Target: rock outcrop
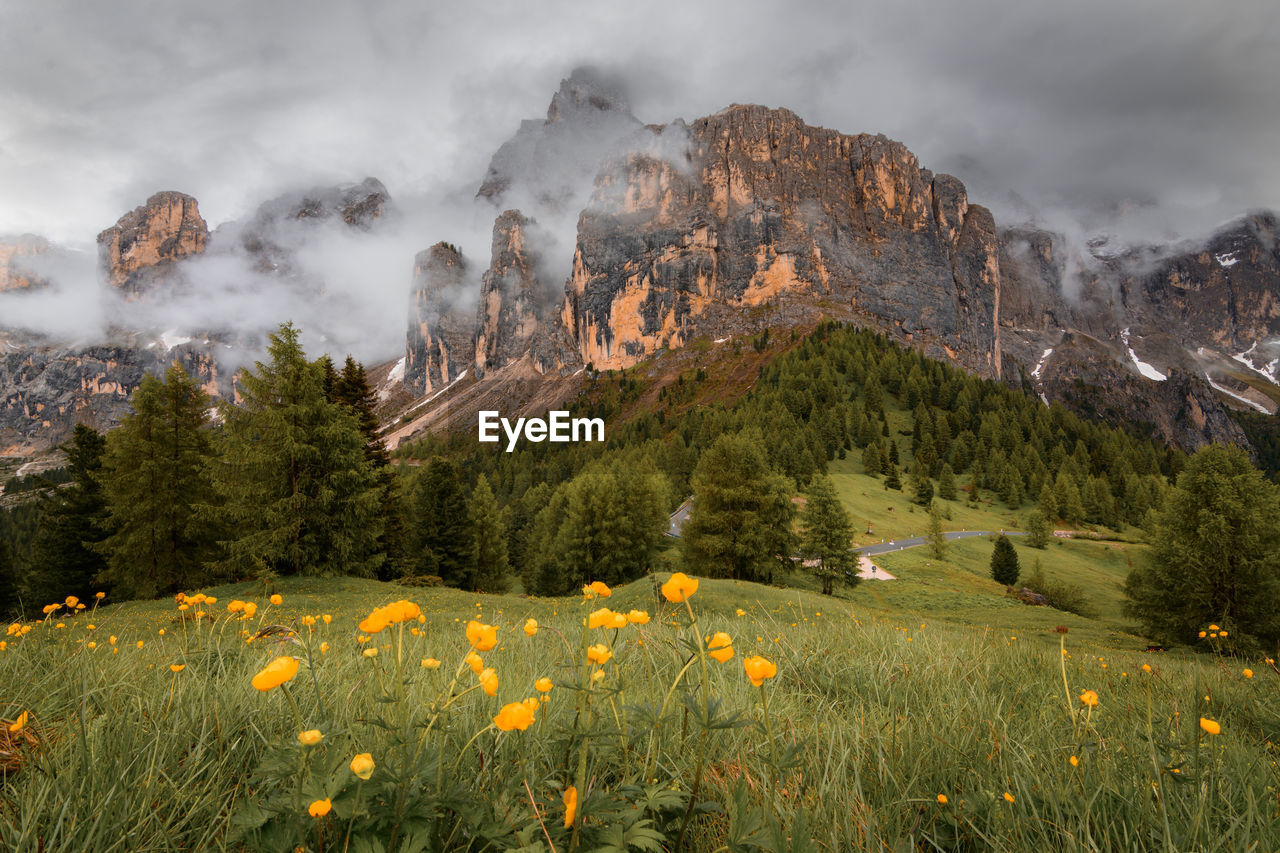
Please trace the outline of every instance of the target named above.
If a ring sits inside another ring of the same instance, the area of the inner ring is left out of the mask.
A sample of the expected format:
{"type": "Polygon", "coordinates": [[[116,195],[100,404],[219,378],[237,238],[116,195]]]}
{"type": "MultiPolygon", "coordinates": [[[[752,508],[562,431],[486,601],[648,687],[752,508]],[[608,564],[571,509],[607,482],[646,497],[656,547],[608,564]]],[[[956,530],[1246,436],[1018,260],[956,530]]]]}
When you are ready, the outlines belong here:
{"type": "Polygon", "coordinates": [[[499,216],[494,224],[490,266],[482,277],[478,310],[475,361],[477,376],[492,368],[501,367],[529,351],[533,337],[545,315],[554,312],[545,310],[551,298],[539,281],[537,269],[538,259],[528,244],[526,231],[530,222],[518,211],[509,210],[499,216]]]}
{"type": "Polygon", "coordinates": [[[434,393],[453,381],[474,362],[476,351],[476,315],[475,294],[468,285],[465,262],[457,248],[441,241],[415,257],[403,380],[406,387],[420,394],[434,393]]]}
{"type": "Polygon", "coordinates": [[[597,178],[593,196],[579,223],[577,247],[562,319],[577,345],[581,359],[600,368],[624,368],[661,349],[682,346],[696,335],[718,331],[707,319],[721,306],[760,311],[794,298],[828,305],[830,313],[884,326],[897,337],[984,375],[998,376],[1001,368],[996,318],[1000,287],[999,245],[992,217],[985,208],[970,204],[958,179],[924,170],[905,147],[882,136],[850,136],[806,125],[790,111],[737,105],[687,126],[678,124],[652,131],[648,146],[608,163],[597,178]]]}
{"type": "Polygon", "coordinates": [[[33,267],[50,251],[50,245],[46,239],[33,234],[25,234],[14,237],[0,238],[0,292],[43,287],[48,284],[33,267]]]}
{"type": "Polygon", "coordinates": [[[196,199],[178,192],[161,192],[150,197],[145,204],[122,217],[116,224],[100,233],[97,238],[101,262],[109,284],[132,297],[143,293],[156,283],[174,275],[176,262],[186,257],[202,253],[207,245],[209,234],[205,221],[200,215],[196,199]]]}

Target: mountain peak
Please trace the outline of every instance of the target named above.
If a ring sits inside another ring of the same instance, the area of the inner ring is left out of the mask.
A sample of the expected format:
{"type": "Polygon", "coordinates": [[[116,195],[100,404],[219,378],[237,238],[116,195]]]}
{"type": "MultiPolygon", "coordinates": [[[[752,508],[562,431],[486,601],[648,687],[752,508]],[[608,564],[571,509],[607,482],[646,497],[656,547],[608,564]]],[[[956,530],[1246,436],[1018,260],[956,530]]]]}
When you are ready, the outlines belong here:
{"type": "Polygon", "coordinates": [[[573,121],[590,120],[593,113],[611,112],[631,116],[630,105],[621,82],[610,78],[594,67],[584,66],[573,69],[568,78],[563,79],[548,108],[546,123],[553,124],[562,121],[573,121]]]}

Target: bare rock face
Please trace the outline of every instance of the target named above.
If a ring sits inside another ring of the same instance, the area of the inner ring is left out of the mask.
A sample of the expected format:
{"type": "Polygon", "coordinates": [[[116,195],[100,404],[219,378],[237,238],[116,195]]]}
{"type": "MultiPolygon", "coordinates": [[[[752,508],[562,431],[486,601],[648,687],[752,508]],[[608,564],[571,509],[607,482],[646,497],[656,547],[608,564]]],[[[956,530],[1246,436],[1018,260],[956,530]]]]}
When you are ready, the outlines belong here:
{"type": "Polygon", "coordinates": [[[30,338],[23,340],[0,340],[0,455],[21,455],[49,448],[68,438],[78,422],[103,430],[113,426],[130,411],[129,398],[147,373],[161,373],[176,360],[211,394],[218,394],[220,378],[215,359],[197,346],[186,345],[170,349],[159,345],[146,346],[131,340],[84,347],[65,347],[30,338]]]}
{"type": "Polygon", "coordinates": [[[291,246],[297,245],[316,225],[339,222],[353,229],[368,231],[375,227],[390,211],[391,198],[385,186],[377,178],[367,177],[361,182],[285,194],[262,204],[249,220],[221,225],[214,234],[218,250],[244,250],[253,260],[253,265],[259,272],[292,275],[296,270],[291,246]]]}
{"type": "Polygon", "coordinates": [[[550,299],[538,279],[537,258],[527,241],[526,232],[529,222],[519,211],[509,210],[499,216],[494,225],[490,267],[482,277],[477,319],[477,333],[475,360],[477,375],[482,375],[491,368],[498,368],[518,358],[529,350],[531,340],[538,329],[540,322],[548,312],[546,306],[550,299]]]}
{"type": "Polygon", "coordinates": [[[19,236],[0,238],[0,292],[42,287],[48,284],[32,267],[33,262],[37,262],[50,251],[50,244],[42,237],[30,234],[24,234],[19,236]]]}
{"type": "Polygon", "coordinates": [[[441,242],[418,254],[415,259],[405,360],[404,383],[407,388],[420,394],[432,393],[446,386],[473,364],[476,353],[476,308],[466,280],[466,265],[460,252],[450,244],[441,242]]]}
{"type": "Polygon", "coordinates": [[[831,314],[882,326],[899,338],[983,375],[998,376],[1001,368],[996,321],[1000,287],[999,243],[989,211],[969,203],[959,180],[922,169],[907,148],[882,136],[850,136],[806,125],[790,111],[737,105],[687,126],[678,123],[652,132],[650,146],[610,162],[597,177],[591,202],[579,221],[578,242],[562,320],[577,345],[581,359],[600,368],[624,368],[663,348],[681,346],[708,327],[719,306],[768,310],[796,298],[829,306],[831,314]]]}
{"type": "Polygon", "coordinates": [[[101,232],[97,238],[101,261],[109,284],[131,296],[138,295],[173,273],[174,264],[183,258],[205,251],[209,233],[205,220],[200,216],[196,200],[190,196],[176,192],[161,192],[150,197],[145,204],[120,218],[116,225],[101,232]]]}

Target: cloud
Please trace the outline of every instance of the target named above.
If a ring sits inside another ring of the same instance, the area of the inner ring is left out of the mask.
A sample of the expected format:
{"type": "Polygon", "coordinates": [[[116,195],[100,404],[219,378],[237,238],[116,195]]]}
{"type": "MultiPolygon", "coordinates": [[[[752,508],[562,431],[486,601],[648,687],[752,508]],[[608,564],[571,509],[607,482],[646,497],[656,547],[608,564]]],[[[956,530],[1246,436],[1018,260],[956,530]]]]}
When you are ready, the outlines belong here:
{"type": "MultiPolygon", "coordinates": [[[[380,177],[406,215],[396,226],[375,236],[329,235],[297,247],[307,272],[325,272],[336,300],[310,307],[343,314],[313,318],[371,352],[393,348],[374,339],[401,335],[412,254],[442,239],[462,244],[476,267],[487,257],[490,219],[469,205],[494,151],[528,118],[541,119],[560,79],[578,64],[595,63],[626,81],[634,114],[647,123],[697,118],[737,101],[789,107],[809,122],[848,132],[884,133],[905,143],[927,167],[965,180],[972,200],[992,207],[1002,225],[1032,220],[1081,237],[1107,232],[1118,242],[1195,237],[1249,208],[1280,207],[1280,86],[1280,7],[1269,0],[1081,2],[1054,4],[1002,2],[797,2],[786,9],[755,0],[630,5],[500,1],[482,4],[308,0],[90,4],[53,0],[4,6],[0,23],[0,233],[33,231],[93,254],[93,236],[158,189],[194,194],[211,225],[248,217],[262,200],[295,188],[380,177]]],[[[276,288],[241,285],[192,291],[170,307],[232,315],[227,305],[262,316],[305,313],[276,288]]],[[[209,260],[200,282],[250,280],[209,260]]],[[[567,225],[541,213],[543,227],[559,235],[567,225]]],[[[568,257],[547,260],[557,275],[568,257]]]]}

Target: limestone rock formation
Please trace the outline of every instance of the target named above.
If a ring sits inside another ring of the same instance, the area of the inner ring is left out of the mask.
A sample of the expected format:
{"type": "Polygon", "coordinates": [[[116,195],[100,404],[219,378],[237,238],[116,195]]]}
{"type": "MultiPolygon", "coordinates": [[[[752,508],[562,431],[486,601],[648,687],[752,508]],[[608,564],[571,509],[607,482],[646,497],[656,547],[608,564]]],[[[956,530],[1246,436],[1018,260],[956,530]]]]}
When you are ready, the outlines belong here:
{"type": "Polygon", "coordinates": [[[648,147],[611,161],[597,177],[592,198],[579,223],[577,248],[562,319],[578,346],[581,359],[600,368],[624,368],[663,348],[681,346],[700,333],[717,331],[709,320],[721,305],[749,311],[797,298],[826,305],[832,314],[884,326],[894,335],[984,375],[998,376],[1001,368],[996,320],[1000,286],[999,247],[992,217],[986,209],[969,203],[958,179],[924,170],[905,147],[882,136],[850,136],[806,125],[790,111],[736,105],[713,116],[653,131],[648,147]]]}
{"type": "Polygon", "coordinates": [[[109,284],[131,296],[137,296],[174,273],[174,264],[183,258],[205,251],[209,235],[208,228],[198,209],[196,198],[177,192],[160,192],[150,197],[144,205],[123,216],[116,224],[100,233],[97,239],[101,261],[109,284]]]}
{"type": "Polygon", "coordinates": [[[404,383],[407,388],[421,394],[432,393],[446,386],[473,364],[476,352],[476,309],[473,292],[469,292],[464,259],[455,246],[442,242],[418,254],[415,259],[409,312],[410,316],[405,355],[404,383]]]}
{"type": "Polygon", "coordinates": [[[0,237],[0,292],[46,286],[47,283],[33,267],[44,256],[50,251],[50,244],[42,237],[31,234],[24,234],[14,237],[0,237]]]}

